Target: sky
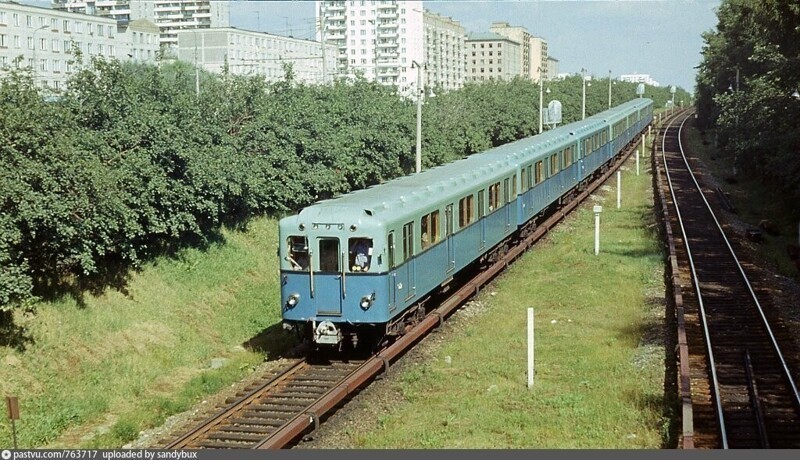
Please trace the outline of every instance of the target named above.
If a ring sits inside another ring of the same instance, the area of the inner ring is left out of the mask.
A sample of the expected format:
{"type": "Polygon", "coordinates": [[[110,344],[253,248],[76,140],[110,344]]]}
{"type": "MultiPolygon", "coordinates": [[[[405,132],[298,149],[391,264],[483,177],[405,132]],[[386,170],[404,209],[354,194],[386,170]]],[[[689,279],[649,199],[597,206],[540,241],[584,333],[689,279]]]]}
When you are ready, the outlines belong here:
{"type": "MultiPolygon", "coordinates": [[[[720,0],[547,0],[426,0],[424,8],[457,20],[469,32],[487,32],[492,22],[503,21],[515,26],[525,26],[530,33],[547,39],[549,55],[559,60],[559,72],[576,73],[585,68],[591,74],[600,78],[608,77],[609,69],[613,76],[634,73],[648,74],[663,86],[677,85],[693,93],[696,67],[701,61],[702,33],[716,28],[716,11],[720,0]]],[[[314,37],[314,1],[234,1],[231,5],[231,25],[240,28],[310,39],[314,37]]]]}

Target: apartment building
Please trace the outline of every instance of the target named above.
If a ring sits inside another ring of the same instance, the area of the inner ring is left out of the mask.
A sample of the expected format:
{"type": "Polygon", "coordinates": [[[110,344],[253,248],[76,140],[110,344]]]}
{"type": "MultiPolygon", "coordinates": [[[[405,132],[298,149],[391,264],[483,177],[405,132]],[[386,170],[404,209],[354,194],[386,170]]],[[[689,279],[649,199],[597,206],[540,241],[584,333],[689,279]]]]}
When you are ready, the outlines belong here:
{"type": "Polygon", "coordinates": [[[0,75],[8,71],[12,66],[29,67],[33,70],[33,78],[37,86],[58,90],[63,88],[68,78],[75,70],[75,50],[79,51],[87,62],[89,56],[118,57],[121,42],[117,38],[117,22],[113,19],[83,14],[79,14],[8,2],[0,2],[0,75]]]}
{"type": "Polygon", "coordinates": [[[521,44],[507,37],[493,33],[472,33],[466,38],[467,56],[467,81],[510,80],[522,74],[522,57],[521,44]]]}
{"type": "Polygon", "coordinates": [[[494,22],[490,27],[490,32],[506,37],[520,44],[519,59],[521,63],[521,75],[534,81],[538,81],[541,78],[547,78],[548,53],[546,40],[542,38],[531,35],[526,28],[519,26],[512,26],[507,22],[494,22]]]}
{"type": "Polygon", "coordinates": [[[179,60],[193,63],[211,72],[221,73],[226,65],[232,74],[241,75],[260,75],[268,81],[277,81],[285,76],[284,64],[291,64],[295,79],[307,83],[322,83],[325,72],[334,70],[334,65],[338,48],[334,45],[326,45],[326,65],[323,67],[322,46],[319,42],[231,28],[207,29],[181,30],[177,31],[177,51],[179,60]]]}
{"type": "Polygon", "coordinates": [[[137,19],[124,24],[118,25],[117,37],[120,42],[120,51],[118,57],[122,60],[131,60],[139,62],[153,63],[159,58],[160,44],[160,28],[150,21],[145,19],[137,19]]]}
{"type": "Polygon", "coordinates": [[[413,90],[416,85],[417,70],[411,63],[423,64],[425,58],[423,14],[422,1],[372,0],[326,0],[316,2],[316,16],[319,27],[318,36],[322,42],[333,45],[337,49],[335,70],[338,76],[351,77],[359,75],[382,84],[398,86],[402,92],[413,90]]]}
{"type": "Polygon", "coordinates": [[[423,15],[424,33],[424,55],[426,82],[426,86],[441,88],[445,90],[451,90],[463,87],[466,75],[466,37],[465,30],[459,22],[447,17],[425,10],[423,15]]]}
{"type": "Polygon", "coordinates": [[[184,29],[217,28],[230,26],[230,2],[214,0],[63,0],[52,0],[53,8],[73,12],[78,12],[116,19],[121,26],[138,19],[146,19],[156,24],[160,30],[160,44],[167,49],[173,49],[177,47],[177,32],[184,29]]]}

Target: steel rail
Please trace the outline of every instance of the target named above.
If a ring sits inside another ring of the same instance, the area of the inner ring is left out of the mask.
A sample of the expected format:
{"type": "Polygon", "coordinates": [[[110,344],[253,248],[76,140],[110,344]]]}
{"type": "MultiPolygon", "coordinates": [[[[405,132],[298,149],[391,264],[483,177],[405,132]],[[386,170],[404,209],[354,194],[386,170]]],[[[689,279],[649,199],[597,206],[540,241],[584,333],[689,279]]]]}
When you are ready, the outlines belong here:
{"type": "MultiPolygon", "coordinates": [[[[666,131],[662,141],[663,163],[670,192],[676,212],[676,216],[681,233],[683,237],[684,246],[687,252],[690,266],[692,284],[694,285],[700,311],[700,318],[705,336],[710,370],[712,375],[713,389],[717,416],[720,426],[720,433],[724,449],[728,449],[728,443],[724,417],[723,413],[721,396],[719,390],[719,384],[711,342],[711,338],[706,317],[705,308],[695,267],[694,260],[685,229],[681,212],[674,189],[672,179],[666,157],[666,131]]],[[[681,122],[677,135],[679,147],[683,155],[683,150],[680,144],[680,134],[683,124],[689,119],[688,114],[681,122]]],[[[667,131],[671,128],[675,118],[667,126],[667,131]]]]}
{"type": "MultiPolygon", "coordinates": [[[[785,376],[792,389],[794,397],[794,402],[800,410],[800,392],[792,376],[782,352],[763,309],[741,264],[713,210],[706,198],[689,164],[683,149],[679,129],[678,142],[682,158],[693,181],[699,192],[701,197],[716,225],[731,256],[736,263],[737,268],[756,306],[763,325],[765,327],[774,350],[780,362],[785,376]]],[[[682,122],[681,129],[684,127],[682,122]]]]}
{"type": "Polygon", "coordinates": [[[230,416],[259,397],[267,389],[286,379],[307,363],[303,360],[297,360],[289,366],[263,384],[248,392],[233,403],[227,406],[205,420],[199,425],[176,440],[166,446],[165,449],[176,449],[185,448],[191,442],[200,438],[206,433],[212,430],[230,416]]]}
{"type": "MultiPolygon", "coordinates": [[[[779,361],[784,377],[792,389],[795,405],[800,409],[800,395],[782,352],[763,309],[742,266],[710,204],[706,198],[686,157],[681,140],[681,132],[688,117],[683,120],[678,128],[677,144],[681,158],[694,185],[701,197],[706,209],[713,220],[717,230],[737,268],[738,272],[757,311],[762,325],[767,333],[771,347],[779,361]]],[[[720,427],[722,443],[725,450],[729,447],[716,367],[712,346],[712,341],[708,326],[706,310],[700,286],[701,282],[696,270],[688,236],[685,229],[680,209],[674,190],[666,156],[664,154],[664,166],[677,215],[678,223],[684,238],[684,243],[688,256],[693,285],[697,296],[706,343],[716,405],[717,415],[720,427]]],[[[756,416],[758,422],[758,414],[756,416]]]]}

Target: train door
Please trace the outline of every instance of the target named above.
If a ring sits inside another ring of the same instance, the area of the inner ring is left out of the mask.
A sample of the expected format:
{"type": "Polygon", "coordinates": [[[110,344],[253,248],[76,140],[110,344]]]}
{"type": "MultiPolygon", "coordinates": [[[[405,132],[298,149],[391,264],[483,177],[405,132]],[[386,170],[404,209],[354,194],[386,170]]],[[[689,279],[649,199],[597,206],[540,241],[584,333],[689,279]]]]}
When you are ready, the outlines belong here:
{"type": "Polygon", "coordinates": [[[526,211],[524,214],[524,217],[530,217],[533,212],[533,193],[531,193],[532,183],[532,171],[533,173],[532,165],[528,165],[527,167],[523,169],[521,189],[523,198],[523,206],[526,211]]]}
{"type": "Polygon", "coordinates": [[[483,189],[478,192],[477,204],[478,208],[477,218],[478,217],[480,229],[480,234],[479,249],[482,250],[485,248],[486,242],[486,219],[484,219],[485,215],[486,206],[485,199],[485,189],[483,189]]]}
{"type": "Polygon", "coordinates": [[[395,235],[394,231],[390,231],[387,238],[388,253],[389,281],[390,285],[388,290],[390,298],[389,299],[389,311],[391,312],[396,309],[397,301],[398,278],[397,278],[395,250],[395,235]]]}
{"type": "Polygon", "coordinates": [[[415,266],[416,260],[414,257],[414,227],[413,221],[403,225],[403,253],[405,264],[406,273],[405,280],[398,287],[399,290],[404,290],[405,292],[404,300],[407,301],[415,296],[415,266]]]}
{"type": "Polygon", "coordinates": [[[454,206],[452,202],[445,207],[445,237],[447,256],[446,272],[452,271],[455,267],[455,245],[453,236],[454,230],[454,206]]]}
{"type": "Polygon", "coordinates": [[[342,305],[345,293],[344,264],[346,253],[341,251],[339,239],[324,237],[317,239],[318,245],[318,272],[315,278],[316,291],[318,299],[317,306],[317,314],[324,315],[342,315],[342,305]]]}
{"type": "Polygon", "coordinates": [[[506,178],[504,181],[503,194],[503,204],[505,215],[505,231],[507,232],[510,230],[511,224],[512,207],[509,205],[510,199],[510,179],[506,178]]]}

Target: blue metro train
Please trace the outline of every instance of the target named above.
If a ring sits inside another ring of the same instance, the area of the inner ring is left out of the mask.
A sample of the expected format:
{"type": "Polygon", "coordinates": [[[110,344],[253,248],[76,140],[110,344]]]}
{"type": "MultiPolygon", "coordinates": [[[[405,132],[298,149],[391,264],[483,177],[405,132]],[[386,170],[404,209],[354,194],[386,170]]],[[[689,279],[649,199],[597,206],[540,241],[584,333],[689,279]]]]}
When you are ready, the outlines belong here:
{"type": "Polygon", "coordinates": [[[281,219],[279,248],[282,314],[284,325],[320,346],[341,346],[400,334],[405,326],[424,316],[423,299],[467,266],[488,256],[494,247],[531,224],[573,194],[583,189],[593,175],[608,168],[614,157],[653,121],[653,100],[640,98],[579,121],[429,170],[311,205],[296,215],[281,219]]]}

